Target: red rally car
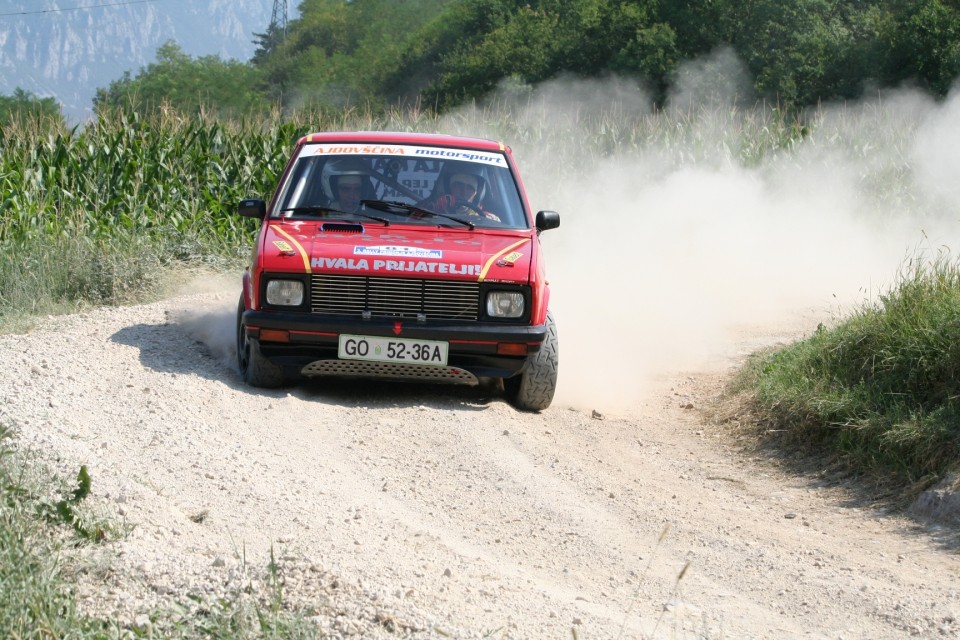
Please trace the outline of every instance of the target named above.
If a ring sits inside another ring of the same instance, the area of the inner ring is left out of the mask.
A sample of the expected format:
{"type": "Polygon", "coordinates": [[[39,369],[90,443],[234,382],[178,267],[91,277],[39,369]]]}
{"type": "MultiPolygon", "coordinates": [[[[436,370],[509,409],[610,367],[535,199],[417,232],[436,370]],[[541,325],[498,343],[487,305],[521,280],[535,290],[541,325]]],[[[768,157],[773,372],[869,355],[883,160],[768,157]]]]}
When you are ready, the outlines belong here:
{"type": "Polygon", "coordinates": [[[262,220],[250,267],[245,271],[237,318],[237,360],[245,382],[258,387],[277,387],[296,377],[344,376],[476,385],[480,378],[501,378],[508,397],[521,410],[542,410],[549,406],[555,393],[558,369],[558,337],[552,314],[539,233],[559,226],[559,215],[551,210],[532,214],[510,150],[500,142],[442,135],[373,132],[309,134],[298,141],[271,201],[252,199],[241,202],[238,214],[262,220]]]}

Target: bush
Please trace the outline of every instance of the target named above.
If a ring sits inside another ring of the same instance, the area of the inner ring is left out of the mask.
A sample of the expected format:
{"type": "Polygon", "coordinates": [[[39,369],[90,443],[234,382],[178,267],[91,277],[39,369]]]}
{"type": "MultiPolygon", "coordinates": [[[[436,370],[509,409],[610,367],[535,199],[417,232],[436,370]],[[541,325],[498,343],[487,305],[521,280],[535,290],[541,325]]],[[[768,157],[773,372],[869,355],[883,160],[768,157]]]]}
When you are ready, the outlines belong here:
{"type": "Polygon", "coordinates": [[[942,254],[934,260],[914,259],[905,264],[894,287],[873,303],[867,303],[834,329],[819,328],[814,336],[776,352],[754,359],[739,382],[755,391],[755,403],[765,429],[784,432],[792,443],[833,451],[853,470],[889,476],[922,487],[944,474],[960,457],[960,263],[942,254]]]}

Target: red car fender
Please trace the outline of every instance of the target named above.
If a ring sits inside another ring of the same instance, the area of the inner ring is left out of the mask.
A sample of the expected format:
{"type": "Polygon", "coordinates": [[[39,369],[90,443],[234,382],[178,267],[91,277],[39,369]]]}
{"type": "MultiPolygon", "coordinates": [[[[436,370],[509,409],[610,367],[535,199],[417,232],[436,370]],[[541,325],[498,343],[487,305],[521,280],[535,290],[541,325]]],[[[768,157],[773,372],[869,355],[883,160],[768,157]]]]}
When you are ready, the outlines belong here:
{"type": "Polygon", "coordinates": [[[550,289],[546,277],[542,255],[542,250],[538,238],[534,237],[533,242],[537,244],[530,263],[530,284],[532,292],[531,324],[540,325],[546,323],[546,317],[549,307],[550,289]]]}
{"type": "Polygon", "coordinates": [[[245,309],[258,309],[257,293],[259,289],[258,278],[263,269],[262,259],[263,253],[263,246],[269,225],[265,219],[261,224],[256,242],[254,244],[249,266],[244,271],[242,278],[242,292],[245,309]]]}

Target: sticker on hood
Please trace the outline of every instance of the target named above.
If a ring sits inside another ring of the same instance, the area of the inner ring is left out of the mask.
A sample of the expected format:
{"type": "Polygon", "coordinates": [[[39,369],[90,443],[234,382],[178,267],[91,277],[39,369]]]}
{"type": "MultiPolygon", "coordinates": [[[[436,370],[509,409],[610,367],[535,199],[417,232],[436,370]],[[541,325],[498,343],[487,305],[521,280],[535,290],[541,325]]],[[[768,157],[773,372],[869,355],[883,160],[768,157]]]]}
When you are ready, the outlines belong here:
{"type": "Polygon", "coordinates": [[[442,259],[444,251],[436,249],[428,249],[419,247],[399,246],[355,246],[353,251],[354,255],[399,257],[410,258],[429,258],[442,259]]]}

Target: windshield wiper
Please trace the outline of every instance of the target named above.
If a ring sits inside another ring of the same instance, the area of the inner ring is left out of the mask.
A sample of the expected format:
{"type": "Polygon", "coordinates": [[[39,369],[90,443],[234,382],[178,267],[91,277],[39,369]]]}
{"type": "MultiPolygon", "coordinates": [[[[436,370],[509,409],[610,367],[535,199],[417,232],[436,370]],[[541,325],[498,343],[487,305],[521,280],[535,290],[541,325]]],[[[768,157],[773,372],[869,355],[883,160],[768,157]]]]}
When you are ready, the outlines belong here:
{"type": "Polygon", "coordinates": [[[321,206],[304,206],[300,207],[295,207],[285,208],[280,210],[280,214],[305,214],[320,215],[333,214],[339,216],[364,218],[380,222],[386,226],[390,226],[390,221],[385,218],[355,212],[351,213],[345,212],[334,208],[321,206]]]}
{"type": "Polygon", "coordinates": [[[384,211],[389,211],[395,209],[399,209],[409,214],[423,215],[431,217],[441,217],[461,224],[468,227],[471,230],[475,229],[474,223],[455,216],[439,213],[414,205],[397,201],[373,200],[362,200],[360,204],[384,211]]]}

